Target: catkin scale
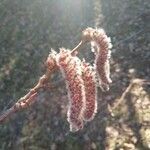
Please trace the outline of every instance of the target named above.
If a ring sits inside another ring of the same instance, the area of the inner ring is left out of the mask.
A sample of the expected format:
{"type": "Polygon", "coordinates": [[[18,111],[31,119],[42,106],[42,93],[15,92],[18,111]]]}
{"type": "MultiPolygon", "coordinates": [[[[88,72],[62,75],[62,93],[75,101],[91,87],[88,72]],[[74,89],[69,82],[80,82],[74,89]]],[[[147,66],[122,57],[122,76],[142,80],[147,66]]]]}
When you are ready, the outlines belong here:
{"type": "Polygon", "coordinates": [[[68,94],[69,100],[69,106],[67,115],[68,117],[68,121],[70,124],[70,131],[74,132],[79,130],[83,128],[83,118],[82,120],[84,106],[85,104],[85,99],[84,88],[83,84],[80,60],[76,57],[75,56],[71,56],[71,54],[69,50],[61,49],[59,55],[58,59],[57,60],[59,68],[60,66],[61,71],[64,76],[66,82],[68,94]]]}

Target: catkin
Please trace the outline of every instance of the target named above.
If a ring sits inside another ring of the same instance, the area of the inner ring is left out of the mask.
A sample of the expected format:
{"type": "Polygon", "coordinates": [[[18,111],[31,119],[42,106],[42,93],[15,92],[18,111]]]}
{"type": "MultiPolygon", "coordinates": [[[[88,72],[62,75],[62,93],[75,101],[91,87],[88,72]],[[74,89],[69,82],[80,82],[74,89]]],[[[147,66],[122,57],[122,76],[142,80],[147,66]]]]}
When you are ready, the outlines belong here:
{"type": "Polygon", "coordinates": [[[80,59],[74,56],[71,56],[71,55],[70,51],[65,49],[61,49],[59,55],[57,62],[65,79],[67,87],[69,100],[69,104],[68,113],[67,112],[68,119],[67,119],[70,124],[70,131],[74,132],[78,130],[83,128],[83,113],[85,106],[85,94],[83,82],[82,78],[81,65],[80,59]]]}
{"type": "Polygon", "coordinates": [[[95,30],[93,33],[92,39],[94,44],[95,49],[96,49],[95,53],[96,57],[95,60],[96,70],[97,72],[100,85],[103,91],[105,91],[109,90],[109,84],[112,82],[110,78],[110,65],[109,61],[110,57],[110,49],[112,46],[110,42],[111,42],[109,36],[108,38],[104,30],[102,29],[97,29],[99,30],[95,30]]]}
{"type": "Polygon", "coordinates": [[[86,121],[90,121],[94,118],[95,114],[97,111],[97,90],[95,76],[95,72],[93,71],[93,67],[88,64],[89,63],[83,62],[82,61],[82,66],[83,70],[82,68],[83,72],[82,75],[84,83],[85,91],[85,95],[86,99],[85,103],[85,107],[83,115],[83,119],[86,121]]]}

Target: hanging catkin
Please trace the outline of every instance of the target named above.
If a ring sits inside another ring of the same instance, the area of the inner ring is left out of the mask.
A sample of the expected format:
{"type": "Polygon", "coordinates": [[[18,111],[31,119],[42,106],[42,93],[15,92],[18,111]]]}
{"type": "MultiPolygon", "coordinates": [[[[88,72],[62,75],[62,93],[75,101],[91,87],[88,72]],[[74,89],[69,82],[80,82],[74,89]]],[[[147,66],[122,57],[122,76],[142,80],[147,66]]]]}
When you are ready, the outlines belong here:
{"type": "Polygon", "coordinates": [[[92,38],[94,46],[96,58],[95,57],[95,62],[96,70],[97,72],[100,85],[103,91],[105,91],[109,90],[109,84],[112,82],[110,78],[110,65],[109,61],[110,57],[110,48],[112,47],[110,38],[108,37],[107,36],[104,30],[102,29],[97,29],[93,32],[92,37],[92,38]]]}
{"type": "Polygon", "coordinates": [[[110,56],[110,50],[112,46],[110,38],[108,37],[103,29],[98,29],[88,28],[83,31],[83,36],[88,42],[91,41],[92,49],[92,50],[95,54],[95,64],[96,70],[98,77],[99,84],[102,90],[105,91],[109,90],[109,84],[112,82],[110,78],[110,66],[109,62],[110,56]]]}
{"type": "Polygon", "coordinates": [[[74,132],[79,130],[79,129],[83,128],[83,113],[85,106],[85,94],[83,82],[82,77],[81,64],[80,59],[74,56],[71,56],[71,55],[70,51],[65,49],[61,49],[57,61],[62,73],[64,76],[66,83],[68,92],[69,102],[69,106],[67,115],[68,117],[68,121],[70,124],[70,131],[74,132]]]}
{"type": "Polygon", "coordinates": [[[89,65],[89,64],[84,61],[82,63],[83,72],[82,75],[84,83],[85,91],[85,95],[86,99],[85,103],[85,107],[83,115],[83,119],[86,121],[90,121],[94,118],[95,114],[97,111],[97,90],[95,76],[95,72],[93,71],[93,67],[89,65]]]}

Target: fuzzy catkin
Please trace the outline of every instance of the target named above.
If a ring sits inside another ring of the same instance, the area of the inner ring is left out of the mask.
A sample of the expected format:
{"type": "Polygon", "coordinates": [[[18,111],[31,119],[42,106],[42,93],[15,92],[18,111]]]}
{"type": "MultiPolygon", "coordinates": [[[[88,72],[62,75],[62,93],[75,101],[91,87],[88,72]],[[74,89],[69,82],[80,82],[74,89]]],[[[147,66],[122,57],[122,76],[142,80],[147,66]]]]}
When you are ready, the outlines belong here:
{"type": "Polygon", "coordinates": [[[57,61],[62,73],[64,76],[66,83],[68,92],[69,102],[69,106],[67,115],[68,117],[68,121],[70,124],[70,131],[74,132],[79,130],[83,128],[83,117],[82,119],[84,109],[85,107],[85,98],[84,87],[82,78],[81,65],[80,59],[74,56],[71,56],[71,55],[70,51],[65,49],[61,49],[59,55],[58,59],[57,61]]]}
{"type": "Polygon", "coordinates": [[[83,82],[84,80],[85,94],[86,99],[85,103],[85,107],[83,115],[83,119],[86,121],[91,121],[94,117],[97,111],[97,90],[95,76],[95,72],[93,70],[92,66],[91,66],[87,63],[86,62],[82,62],[83,74],[82,72],[83,82]]]}
{"type": "Polygon", "coordinates": [[[112,82],[110,78],[110,66],[109,62],[110,56],[110,49],[112,46],[110,42],[111,42],[109,36],[108,38],[104,30],[102,29],[98,29],[93,32],[92,40],[95,42],[93,42],[95,47],[94,49],[96,49],[95,54],[96,56],[95,61],[96,69],[99,79],[100,85],[103,91],[108,91],[109,89],[109,84],[112,82]]]}

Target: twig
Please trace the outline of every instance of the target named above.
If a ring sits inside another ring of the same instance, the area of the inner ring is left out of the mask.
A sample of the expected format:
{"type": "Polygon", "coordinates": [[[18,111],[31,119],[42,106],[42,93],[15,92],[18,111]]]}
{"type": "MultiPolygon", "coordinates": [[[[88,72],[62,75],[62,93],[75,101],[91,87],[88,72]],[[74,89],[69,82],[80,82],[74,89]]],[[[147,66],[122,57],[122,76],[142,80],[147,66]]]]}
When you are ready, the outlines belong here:
{"type": "Polygon", "coordinates": [[[37,95],[37,93],[32,94],[28,99],[25,99],[21,100],[21,99],[12,107],[4,112],[0,117],[0,123],[3,122],[3,121],[14,113],[23,109],[26,108],[34,103],[36,99],[37,95]]]}
{"type": "Polygon", "coordinates": [[[35,87],[32,88],[25,96],[20,98],[12,107],[4,112],[0,117],[0,123],[2,123],[5,119],[9,117],[14,113],[19,111],[25,108],[26,108],[31,105],[36,101],[36,99],[39,89],[43,88],[46,83],[50,77],[52,70],[47,70],[47,71],[39,80],[35,87]]]}
{"type": "Polygon", "coordinates": [[[142,79],[135,79],[131,80],[131,81],[129,85],[123,93],[117,102],[111,109],[113,110],[117,108],[122,102],[125,98],[126,96],[130,91],[132,87],[136,84],[140,84],[141,85],[146,84],[150,84],[150,82],[146,80],[142,79]]]}
{"type": "Polygon", "coordinates": [[[80,42],[71,52],[72,55],[76,55],[76,52],[80,49],[84,42],[82,41],[80,41],[80,42]]]}

